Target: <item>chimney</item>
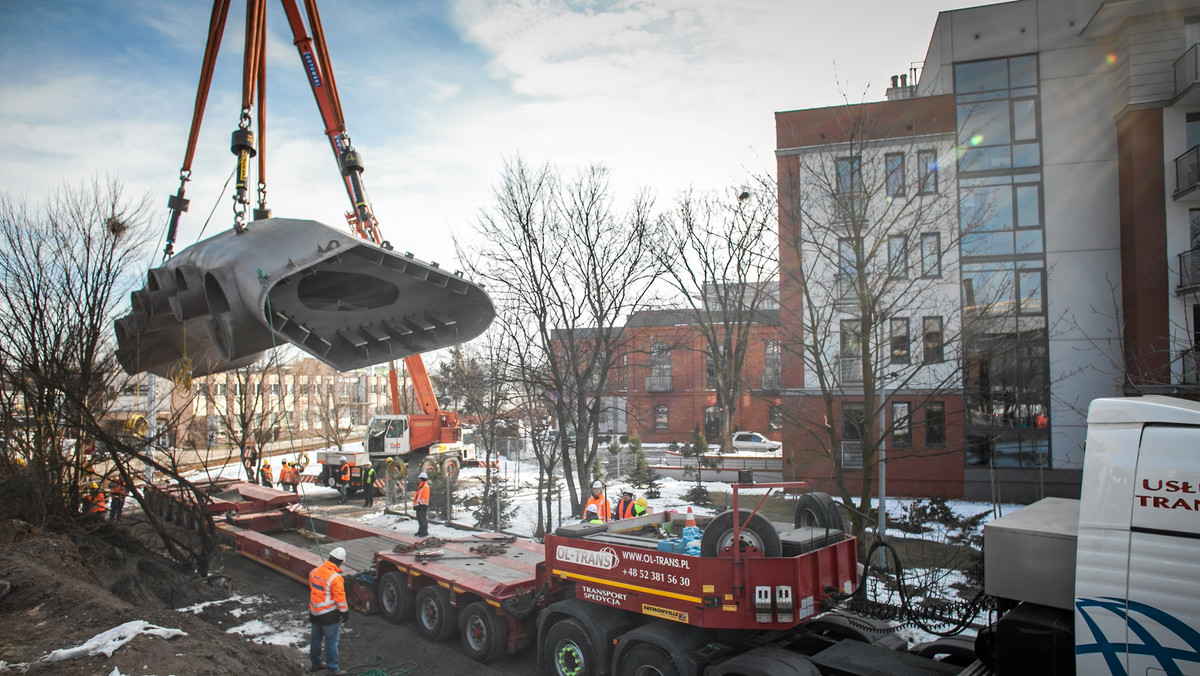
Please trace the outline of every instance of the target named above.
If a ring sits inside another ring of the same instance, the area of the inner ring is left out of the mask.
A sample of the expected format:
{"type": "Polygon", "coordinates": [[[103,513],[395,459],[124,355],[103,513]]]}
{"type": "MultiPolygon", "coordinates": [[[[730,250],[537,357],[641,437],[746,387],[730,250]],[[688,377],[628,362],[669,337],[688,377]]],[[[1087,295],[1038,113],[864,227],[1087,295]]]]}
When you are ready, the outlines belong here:
{"type": "Polygon", "coordinates": [[[901,74],[899,77],[901,87],[907,87],[907,74],[901,74]]]}
{"type": "Polygon", "coordinates": [[[894,75],[892,76],[891,77],[891,87],[895,89],[898,85],[898,81],[900,78],[900,76],[894,75]]]}

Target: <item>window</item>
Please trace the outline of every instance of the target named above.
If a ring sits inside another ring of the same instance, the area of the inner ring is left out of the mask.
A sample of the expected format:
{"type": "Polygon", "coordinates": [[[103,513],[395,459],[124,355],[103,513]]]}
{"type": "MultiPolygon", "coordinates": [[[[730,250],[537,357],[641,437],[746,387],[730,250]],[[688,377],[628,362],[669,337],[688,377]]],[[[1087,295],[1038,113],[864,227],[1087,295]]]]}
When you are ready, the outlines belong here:
{"type": "Polygon", "coordinates": [[[919,183],[919,192],[922,194],[934,194],[938,192],[938,170],[935,150],[919,150],[917,156],[919,183]]]}
{"type": "Polygon", "coordinates": [[[885,155],[885,166],[887,197],[893,197],[903,196],[905,192],[904,157],[903,153],[890,153],[885,155]]]}
{"type": "Polygon", "coordinates": [[[925,405],[925,430],[926,434],[925,443],[926,447],[946,445],[946,426],[945,407],[943,402],[930,402],[925,405]]]}
{"type": "Polygon", "coordinates": [[[891,407],[892,409],[892,435],[893,445],[899,447],[906,447],[911,446],[912,441],[911,424],[911,404],[908,402],[893,402],[891,407]]]}
{"type": "Polygon", "coordinates": [[[944,361],[944,350],[943,319],[939,316],[923,317],[923,362],[927,364],[934,363],[940,363],[944,361]]]}
{"type": "Polygon", "coordinates": [[[842,441],[862,441],[864,437],[864,404],[861,402],[842,402],[842,441]]]}
{"type": "Polygon", "coordinates": [[[841,382],[862,382],[861,330],[861,324],[859,320],[853,319],[841,320],[839,333],[840,347],[839,374],[841,382]]]}
{"type": "Polygon", "coordinates": [[[765,342],[764,353],[764,368],[763,381],[762,385],[763,389],[779,389],[781,382],[781,347],[778,341],[770,340],[765,342]]]}
{"type": "Polygon", "coordinates": [[[669,410],[667,406],[663,405],[655,406],[654,413],[654,429],[659,430],[665,430],[669,428],[669,410]]]}
{"type": "Polygon", "coordinates": [[[909,265],[908,257],[908,240],[907,236],[901,235],[890,237],[888,241],[888,253],[889,273],[892,278],[907,278],[909,265]]]}
{"type": "Polygon", "coordinates": [[[1042,296],[1042,272],[1037,270],[1019,272],[1018,276],[1019,292],[1020,314],[1039,314],[1043,311],[1042,296]]]}
{"type": "Polygon", "coordinates": [[[650,375],[646,379],[645,387],[646,391],[671,391],[672,387],[671,376],[671,351],[668,345],[663,343],[654,343],[651,348],[650,357],[650,375]]]}
{"type": "Polygon", "coordinates": [[[778,405],[771,405],[768,410],[768,428],[771,430],[778,430],[782,429],[782,406],[778,405]]]}
{"type": "Polygon", "coordinates": [[[837,182],[837,193],[842,194],[859,193],[863,192],[861,169],[861,157],[856,156],[852,157],[840,158],[836,160],[837,182]]]}
{"type": "MultiPolygon", "coordinates": [[[[706,368],[705,375],[706,389],[715,389],[717,385],[717,366],[712,349],[706,351],[706,368]]],[[[723,354],[723,345],[720,349],[723,354]]]]}
{"type": "Polygon", "coordinates": [[[891,318],[890,323],[890,338],[891,364],[910,364],[909,318],[891,318]]]}
{"type": "Polygon", "coordinates": [[[925,233],[921,235],[920,245],[921,247],[921,274],[925,277],[941,277],[940,255],[941,251],[940,244],[940,233],[925,233]]]}

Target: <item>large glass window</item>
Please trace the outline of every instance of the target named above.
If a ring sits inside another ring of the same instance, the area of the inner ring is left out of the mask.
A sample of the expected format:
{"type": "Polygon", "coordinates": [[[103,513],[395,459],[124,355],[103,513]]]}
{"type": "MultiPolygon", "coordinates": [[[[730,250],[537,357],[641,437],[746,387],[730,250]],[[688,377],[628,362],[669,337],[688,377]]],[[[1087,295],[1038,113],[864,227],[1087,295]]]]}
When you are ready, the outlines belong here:
{"type": "Polygon", "coordinates": [[[939,316],[923,317],[922,325],[923,331],[923,363],[939,363],[944,361],[944,343],[943,318],[939,316]]]}
{"type": "Polygon", "coordinates": [[[908,240],[907,236],[901,235],[889,237],[888,244],[888,250],[889,272],[891,277],[896,278],[908,278],[909,260],[908,240]]]}
{"type": "Polygon", "coordinates": [[[938,181],[938,172],[936,152],[933,150],[919,150],[917,154],[918,173],[919,181],[919,193],[924,194],[933,194],[939,192],[938,181]]]}
{"type": "Polygon", "coordinates": [[[925,277],[941,277],[941,242],[939,233],[925,233],[921,235],[921,274],[925,277]]]}
{"type": "Polygon", "coordinates": [[[906,447],[911,446],[912,442],[911,419],[911,404],[908,402],[892,402],[892,437],[893,445],[899,447],[906,447]]]}
{"type": "Polygon", "coordinates": [[[782,429],[783,416],[782,413],[782,406],[778,405],[771,405],[768,410],[768,428],[771,430],[778,430],[782,429]]]}
{"type": "Polygon", "coordinates": [[[891,364],[910,364],[909,318],[891,318],[890,323],[890,336],[891,364]]]}
{"type": "Polygon", "coordinates": [[[657,405],[654,410],[654,428],[657,430],[664,430],[669,429],[669,408],[665,405],[657,405]]]}
{"type": "Polygon", "coordinates": [[[925,447],[939,447],[946,444],[946,425],[945,406],[943,402],[930,402],[925,405],[925,430],[926,436],[925,447]]]}
{"type": "Polygon", "coordinates": [[[859,193],[863,192],[861,168],[861,157],[856,156],[852,157],[840,158],[836,160],[837,182],[837,191],[842,194],[859,193]]]}
{"type": "Polygon", "coordinates": [[[781,346],[779,341],[769,340],[764,344],[764,362],[763,389],[778,389],[781,384],[781,346]]]}
{"type": "Polygon", "coordinates": [[[889,153],[885,155],[885,164],[887,196],[892,197],[903,196],[905,192],[904,157],[904,153],[889,153]]]}

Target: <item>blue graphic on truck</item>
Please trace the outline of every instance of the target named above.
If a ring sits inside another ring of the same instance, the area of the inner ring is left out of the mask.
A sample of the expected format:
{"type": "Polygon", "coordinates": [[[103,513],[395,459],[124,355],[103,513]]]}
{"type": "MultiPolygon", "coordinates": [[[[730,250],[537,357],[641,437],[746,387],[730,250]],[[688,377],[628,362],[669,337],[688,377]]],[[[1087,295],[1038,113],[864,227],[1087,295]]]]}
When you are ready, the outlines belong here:
{"type": "Polygon", "coordinates": [[[1119,598],[1104,597],[1099,599],[1077,599],[1076,610],[1090,630],[1095,643],[1083,643],[1085,636],[1077,636],[1075,652],[1077,656],[1096,654],[1102,655],[1111,674],[1126,675],[1122,657],[1127,653],[1133,655],[1147,655],[1153,658],[1167,674],[1179,674],[1187,672],[1179,663],[1200,664],[1200,632],[1167,612],[1146,604],[1119,598]],[[1138,638],[1139,643],[1126,643],[1124,634],[1118,641],[1110,641],[1093,618],[1093,614],[1110,613],[1122,619],[1122,624],[1128,626],[1128,636],[1138,638]],[[1167,640],[1174,645],[1164,645],[1163,640],[1167,640]]]}

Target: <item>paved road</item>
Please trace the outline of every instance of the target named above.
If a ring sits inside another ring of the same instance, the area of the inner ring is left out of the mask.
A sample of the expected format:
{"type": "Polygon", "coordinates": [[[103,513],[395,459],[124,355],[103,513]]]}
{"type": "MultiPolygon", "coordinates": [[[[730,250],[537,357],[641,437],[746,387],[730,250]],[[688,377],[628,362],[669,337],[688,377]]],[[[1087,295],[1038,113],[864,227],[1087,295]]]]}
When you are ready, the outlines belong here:
{"type": "MultiPolygon", "coordinates": [[[[373,659],[382,659],[381,668],[415,662],[412,674],[469,674],[473,676],[527,675],[536,673],[536,654],[531,646],[516,656],[507,656],[489,665],[479,664],[462,653],[458,635],[440,643],[431,643],[419,634],[412,623],[397,625],[389,623],[380,614],[366,615],[353,611],[341,644],[341,668],[351,671],[373,659]]],[[[222,572],[231,575],[235,581],[235,591],[265,596],[268,600],[260,606],[260,612],[265,614],[279,608],[295,608],[298,615],[306,615],[307,591],[304,585],[226,550],[221,559],[222,572]]],[[[335,497],[314,501],[313,510],[344,518],[353,518],[369,511],[361,508],[361,504],[339,505],[335,497]]],[[[298,654],[298,659],[306,660],[306,654],[298,654]]]]}

